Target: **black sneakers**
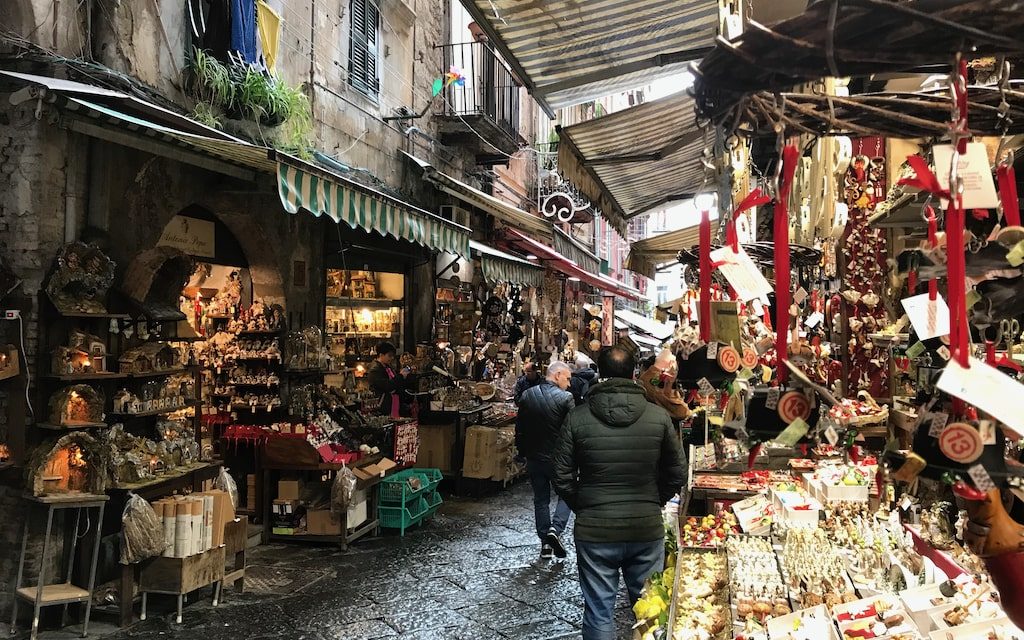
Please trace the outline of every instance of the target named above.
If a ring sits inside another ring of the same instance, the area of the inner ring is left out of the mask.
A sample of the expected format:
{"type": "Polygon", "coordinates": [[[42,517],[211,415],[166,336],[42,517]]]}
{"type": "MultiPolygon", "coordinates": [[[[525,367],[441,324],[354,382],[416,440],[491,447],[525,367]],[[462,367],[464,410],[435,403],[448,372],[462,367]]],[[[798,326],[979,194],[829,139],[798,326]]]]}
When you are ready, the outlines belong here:
{"type": "MultiPolygon", "coordinates": [[[[558,535],[555,529],[550,529],[544,539],[544,547],[550,548],[556,558],[563,559],[567,557],[567,552],[558,535]]],[[[543,556],[543,549],[542,551],[542,558],[543,556]]]]}

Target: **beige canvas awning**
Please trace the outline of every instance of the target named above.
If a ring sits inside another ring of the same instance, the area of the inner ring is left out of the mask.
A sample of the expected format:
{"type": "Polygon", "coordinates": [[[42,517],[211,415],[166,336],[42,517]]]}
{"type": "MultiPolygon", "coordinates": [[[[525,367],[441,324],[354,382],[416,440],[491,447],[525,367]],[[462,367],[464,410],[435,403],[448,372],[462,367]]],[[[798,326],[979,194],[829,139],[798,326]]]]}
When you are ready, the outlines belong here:
{"type": "Polygon", "coordinates": [[[558,166],[564,177],[578,187],[617,226],[624,226],[624,221],[664,204],[694,196],[702,187],[705,173],[701,158],[705,145],[713,142],[713,133],[706,134],[697,126],[692,98],[681,92],[667,97],[560,130],[558,166]]]}
{"type": "Polygon", "coordinates": [[[695,225],[642,240],[632,243],[625,265],[628,269],[653,279],[659,265],[675,261],[677,253],[682,250],[689,249],[699,242],[699,228],[695,225]]]}
{"type": "Polygon", "coordinates": [[[546,0],[542,2],[518,0],[472,0],[465,4],[477,23],[537,100],[553,118],[558,109],[649,84],[656,79],[680,73],[712,47],[719,25],[719,2],[714,0],[546,0]]]}

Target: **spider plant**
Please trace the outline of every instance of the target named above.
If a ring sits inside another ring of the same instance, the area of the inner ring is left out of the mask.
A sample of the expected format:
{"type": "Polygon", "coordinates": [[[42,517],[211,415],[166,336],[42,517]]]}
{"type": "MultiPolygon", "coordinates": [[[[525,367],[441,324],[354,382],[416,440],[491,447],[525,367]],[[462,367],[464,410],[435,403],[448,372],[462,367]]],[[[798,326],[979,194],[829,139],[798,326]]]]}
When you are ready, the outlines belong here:
{"type": "Polygon", "coordinates": [[[199,48],[193,47],[186,64],[185,84],[186,90],[198,100],[217,107],[225,108],[233,102],[235,89],[230,73],[227,67],[209,53],[199,48]]]}
{"type": "Polygon", "coordinates": [[[220,115],[220,110],[208,102],[200,101],[196,104],[190,117],[201,123],[211,127],[221,129],[223,124],[220,115]]]}

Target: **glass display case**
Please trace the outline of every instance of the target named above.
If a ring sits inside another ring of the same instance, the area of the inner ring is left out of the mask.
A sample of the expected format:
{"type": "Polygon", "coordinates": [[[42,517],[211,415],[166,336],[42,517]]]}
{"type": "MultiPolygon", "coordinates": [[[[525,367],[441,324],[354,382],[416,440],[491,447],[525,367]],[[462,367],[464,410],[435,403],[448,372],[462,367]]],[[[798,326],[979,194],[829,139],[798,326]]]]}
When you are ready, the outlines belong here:
{"type": "MultiPolygon", "coordinates": [[[[325,328],[326,336],[335,369],[341,371],[340,375],[364,368],[375,358],[377,345],[385,340],[394,344],[400,353],[404,351],[403,339],[405,316],[405,275],[399,273],[377,272],[358,270],[328,269],[325,328]]],[[[329,380],[328,384],[341,385],[341,380],[329,380]]]]}

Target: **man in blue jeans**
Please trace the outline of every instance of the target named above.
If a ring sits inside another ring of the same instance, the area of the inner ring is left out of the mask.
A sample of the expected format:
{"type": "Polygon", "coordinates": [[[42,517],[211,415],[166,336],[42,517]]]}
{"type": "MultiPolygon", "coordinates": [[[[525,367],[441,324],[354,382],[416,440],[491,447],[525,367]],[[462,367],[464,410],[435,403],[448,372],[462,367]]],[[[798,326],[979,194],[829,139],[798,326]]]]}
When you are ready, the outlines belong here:
{"type": "Polygon", "coordinates": [[[555,495],[556,504],[553,519],[551,513],[551,485],[552,479],[551,456],[564,419],[570,410],[575,406],[572,395],[567,390],[572,370],[566,363],[555,361],[548,366],[546,378],[539,384],[525,390],[520,398],[516,423],[516,445],[520,455],[525,457],[534,495],[536,529],[542,545],[541,557],[547,559],[556,556],[560,558],[566,557],[566,550],[559,537],[568,523],[571,513],[569,507],[555,495]]]}
{"type": "Polygon", "coordinates": [[[664,409],[647,401],[642,387],[633,380],[637,362],[629,352],[615,346],[602,352],[597,360],[601,382],[591,387],[584,404],[574,409],[567,417],[554,454],[554,487],[576,515],[575,536],[578,567],[585,608],[583,623],[583,640],[614,640],[613,611],[622,573],[631,605],[636,603],[646,578],[664,567],[664,529],[661,509],[682,488],[685,481],[685,462],[670,416],[664,409]]]}

